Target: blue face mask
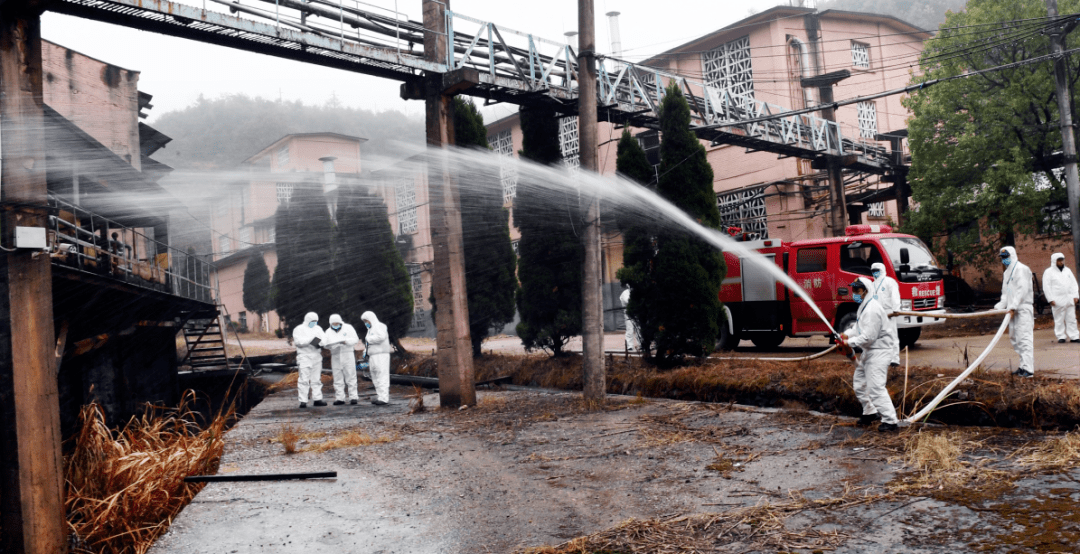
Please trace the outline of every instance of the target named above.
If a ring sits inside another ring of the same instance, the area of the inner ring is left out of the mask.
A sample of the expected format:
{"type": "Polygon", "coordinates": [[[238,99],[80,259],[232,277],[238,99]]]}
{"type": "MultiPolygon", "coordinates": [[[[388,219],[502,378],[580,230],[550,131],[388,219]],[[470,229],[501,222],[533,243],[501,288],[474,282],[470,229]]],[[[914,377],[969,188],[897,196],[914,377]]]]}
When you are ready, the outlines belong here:
{"type": "Polygon", "coordinates": [[[1009,266],[1011,262],[1011,258],[1002,258],[1002,262],[1004,266],[1008,267],[1009,266]]]}
{"type": "Polygon", "coordinates": [[[336,331],[341,329],[341,325],[333,325],[332,328],[333,329],[336,331]]]}
{"type": "Polygon", "coordinates": [[[861,303],[863,298],[861,294],[856,293],[854,294],[853,295],[853,300],[858,303],[861,303]]]}
{"type": "Polygon", "coordinates": [[[365,327],[369,329],[371,328],[371,324],[369,322],[365,322],[365,327]]]}
{"type": "Polygon", "coordinates": [[[872,272],[872,276],[876,279],[878,279],[880,278],[882,273],[881,272],[880,270],[876,270],[872,272]]]}
{"type": "Polygon", "coordinates": [[[308,327],[310,328],[314,328],[315,327],[317,322],[315,321],[313,321],[308,323],[308,327]]]}

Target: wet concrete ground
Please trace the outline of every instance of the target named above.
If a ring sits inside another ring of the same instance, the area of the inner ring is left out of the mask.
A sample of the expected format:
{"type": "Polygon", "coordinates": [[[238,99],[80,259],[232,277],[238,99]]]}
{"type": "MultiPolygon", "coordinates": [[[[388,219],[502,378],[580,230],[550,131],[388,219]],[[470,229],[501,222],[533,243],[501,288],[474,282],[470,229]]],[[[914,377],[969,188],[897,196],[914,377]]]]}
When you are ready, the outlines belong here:
{"type": "MultiPolygon", "coordinates": [[[[576,394],[539,391],[481,391],[479,407],[408,414],[407,389],[394,387],[391,406],[378,408],[366,401],[371,391],[363,391],[361,405],[298,410],[294,389],[270,396],[231,431],[219,474],[337,470],[339,478],[327,480],[209,484],[177,518],[172,528],[150,551],[154,554],[257,552],[443,553],[503,552],[561,542],[612,527],[625,519],[722,512],[767,503],[780,504],[802,496],[809,499],[882,495],[898,474],[904,438],[856,428],[850,418],[684,402],[613,399],[614,410],[585,411],[576,394]],[[289,456],[273,439],[286,423],[301,425],[305,433],[326,432],[300,446],[315,444],[354,429],[392,442],[289,456]]],[[[1043,528],[1028,520],[1000,518],[982,508],[917,496],[891,496],[845,509],[803,510],[786,519],[786,529],[834,532],[836,552],[959,552],[983,546],[990,552],[1053,551],[1009,544],[1043,528]],[[996,536],[1004,531],[1022,537],[1013,541],[996,536]]],[[[1032,475],[1013,491],[1018,499],[1051,495],[1073,506],[1076,482],[1066,475],[1032,475]]],[[[715,546],[717,552],[771,552],[749,531],[715,546]]],[[[437,404],[437,394],[423,397],[427,407],[437,404]]]]}

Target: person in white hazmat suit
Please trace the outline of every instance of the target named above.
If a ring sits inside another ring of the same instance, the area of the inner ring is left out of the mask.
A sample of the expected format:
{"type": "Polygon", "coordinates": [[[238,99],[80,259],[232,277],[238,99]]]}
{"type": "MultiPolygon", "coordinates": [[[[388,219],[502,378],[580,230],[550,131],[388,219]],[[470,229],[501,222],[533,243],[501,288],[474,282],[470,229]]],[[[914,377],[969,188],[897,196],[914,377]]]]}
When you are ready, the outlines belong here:
{"type": "Polygon", "coordinates": [[[855,301],[860,303],[855,324],[839,337],[852,348],[861,348],[862,352],[858,360],[853,379],[853,388],[863,408],[863,414],[858,421],[862,425],[868,425],[880,417],[882,422],[877,429],[882,432],[898,430],[898,418],[886,387],[889,365],[898,347],[898,340],[895,329],[888,321],[887,315],[880,302],[869,294],[874,283],[864,277],[860,277],[850,284],[855,301]]]}
{"type": "Polygon", "coordinates": [[[389,401],[389,375],[391,346],[386,325],[380,322],[372,311],[367,311],[362,314],[362,320],[367,328],[366,341],[372,381],[375,388],[377,398],[371,402],[378,406],[388,405],[389,401]]]}
{"type": "Polygon", "coordinates": [[[1001,300],[994,307],[998,310],[1009,310],[1012,315],[1009,325],[1009,337],[1013,348],[1020,357],[1020,364],[1014,375],[1029,378],[1034,376],[1034,358],[1033,335],[1034,329],[1033,282],[1031,270],[1018,260],[1015,249],[1009,245],[1000,250],[999,255],[1005,268],[1003,279],[1001,300]]]}
{"type": "Polygon", "coordinates": [[[330,326],[326,331],[326,340],[324,347],[330,351],[335,393],[335,400],[334,405],[344,405],[347,395],[350,404],[357,404],[358,400],[356,365],[354,347],[361,341],[353,326],[344,322],[339,314],[332,314],[329,319],[330,326]]]}
{"type": "Polygon", "coordinates": [[[620,296],[620,302],[622,303],[624,311],[625,333],[625,343],[627,351],[635,351],[640,348],[638,334],[637,323],[627,314],[627,309],[631,296],[630,288],[626,287],[620,296]]]}
{"type": "Polygon", "coordinates": [[[1076,279],[1069,268],[1065,266],[1063,253],[1056,253],[1051,256],[1051,265],[1044,271],[1042,283],[1046,300],[1050,303],[1055,324],[1054,331],[1059,343],[1064,343],[1067,339],[1074,343],[1080,343],[1080,333],[1077,326],[1076,311],[1077,304],[1080,300],[1080,290],[1076,279]]]}
{"type": "Polygon", "coordinates": [[[297,387],[300,401],[299,408],[306,408],[309,394],[314,406],[327,406],[323,400],[321,379],[322,357],[320,345],[325,342],[326,337],[322,328],[318,326],[318,315],[312,311],[305,315],[303,323],[294,328],[292,336],[297,353],[298,377],[297,387]]]}
{"type": "MultiPolygon", "coordinates": [[[[898,283],[887,275],[886,269],[883,263],[874,263],[871,267],[873,279],[873,288],[869,295],[878,300],[887,315],[900,309],[901,302],[898,283]]],[[[890,365],[898,366],[900,362],[899,355],[899,342],[897,342],[896,356],[890,361],[890,365]]],[[[887,318],[888,323],[892,326],[893,331],[898,337],[896,318],[887,318]]]]}

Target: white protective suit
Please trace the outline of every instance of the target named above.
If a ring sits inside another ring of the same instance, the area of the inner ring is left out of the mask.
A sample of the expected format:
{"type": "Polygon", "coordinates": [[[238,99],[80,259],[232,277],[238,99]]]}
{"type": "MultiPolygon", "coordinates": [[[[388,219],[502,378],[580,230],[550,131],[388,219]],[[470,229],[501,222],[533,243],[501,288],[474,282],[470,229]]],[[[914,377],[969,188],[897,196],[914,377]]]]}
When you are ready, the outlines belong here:
{"type": "Polygon", "coordinates": [[[362,314],[362,320],[371,325],[366,334],[367,350],[369,361],[371,378],[376,391],[377,399],[382,402],[389,402],[389,375],[391,346],[386,325],[380,322],[372,311],[367,311],[362,314]]]}
{"type": "MultiPolygon", "coordinates": [[[[873,288],[869,293],[870,296],[878,300],[886,314],[900,310],[901,302],[898,283],[888,275],[883,263],[874,263],[871,267],[871,271],[881,271],[881,277],[873,281],[873,288]]],[[[898,336],[896,318],[888,318],[888,322],[892,327],[894,333],[898,336]]],[[[899,365],[900,361],[899,356],[899,342],[897,342],[897,348],[895,357],[889,363],[899,365]]]]}
{"type": "Polygon", "coordinates": [[[1076,278],[1068,267],[1057,268],[1057,260],[1064,260],[1064,255],[1060,253],[1052,254],[1050,267],[1044,271],[1042,282],[1043,289],[1047,302],[1053,302],[1052,309],[1055,324],[1054,329],[1056,338],[1060,340],[1080,340],[1080,333],[1077,328],[1076,305],[1080,298],[1080,292],[1076,278]]]}
{"type": "Polygon", "coordinates": [[[323,399],[321,380],[322,361],[321,346],[311,345],[315,338],[319,339],[320,343],[325,342],[326,337],[322,328],[317,325],[309,328],[309,323],[318,321],[318,315],[312,311],[305,315],[304,322],[293,329],[293,342],[297,352],[298,378],[297,388],[300,402],[304,403],[308,401],[309,389],[312,401],[319,401],[323,399]]]}
{"type": "Polygon", "coordinates": [[[1020,262],[1013,247],[1007,246],[1000,250],[1008,253],[1012,263],[1004,270],[1001,300],[995,305],[995,309],[1015,310],[1009,325],[1009,337],[1013,348],[1020,357],[1019,367],[1034,374],[1034,348],[1033,344],[1034,320],[1032,273],[1028,266],[1020,262]]]}
{"type": "Polygon", "coordinates": [[[627,350],[635,351],[640,349],[637,325],[635,321],[627,314],[626,309],[630,300],[631,292],[627,287],[619,297],[624,309],[625,335],[625,343],[627,350]]]}
{"type": "Polygon", "coordinates": [[[360,341],[354,327],[343,322],[339,314],[332,314],[329,320],[330,326],[326,331],[326,342],[324,346],[330,351],[336,401],[345,401],[347,395],[349,400],[358,400],[356,365],[354,348],[360,341]],[[340,329],[334,330],[334,324],[340,325],[340,329]]]}
{"type": "Polygon", "coordinates": [[[849,337],[846,342],[851,346],[862,348],[863,352],[859,357],[853,379],[853,388],[862,406],[864,415],[880,414],[882,422],[894,425],[898,423],[896,412],[886,387],[889,365],[899,345],[895,327],[889,324],[888,317],[880,302],[870,293],[873,283],[867,278],[859,277],[869,291],[858,308],[856,324],[846,332],[849,337]]]}

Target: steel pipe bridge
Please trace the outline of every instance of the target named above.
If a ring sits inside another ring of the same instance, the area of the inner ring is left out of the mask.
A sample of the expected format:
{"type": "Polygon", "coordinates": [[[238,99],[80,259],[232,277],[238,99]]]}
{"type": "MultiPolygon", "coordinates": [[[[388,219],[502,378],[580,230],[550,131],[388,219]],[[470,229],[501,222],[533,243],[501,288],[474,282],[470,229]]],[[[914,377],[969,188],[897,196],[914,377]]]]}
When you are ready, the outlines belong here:
{"type": "MultiPolygon", "coordinates": [[[[440,74],[463,83],[458,92],[490,101],[526,105],[547,104],[566,116],[577,114],[578,92],[577,54],[571,45],[546,39],[446,10],[447,52],[444,60],[428,61],[424,55],[425,30],[423,23],[409,19],[404,14],[344,0],[229,0],[55,0],[47,5],[50,11],[222,46],[402,81],[403,95],[421,99],[423,77],[440,74]]],[[[669,71],[604,57],[599,62],[597,90],[598,115],[601,120],[655,130],[659,125],[657,111],[666,85],[675,82],[689,101],[697,136],[714,144],[728,144],[797,158],[840,158],[848,169],[883,175],[893,167],[888,151],[876,144],[845,138],[838,123],[803,113],[751,124],[739,122],[787,112],[786,108],[714,87],[669,71]],[[703,128],[727,123],[721,128],[703,128]]]]}

